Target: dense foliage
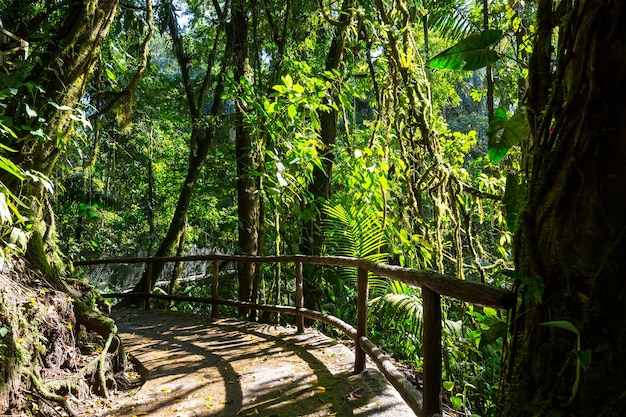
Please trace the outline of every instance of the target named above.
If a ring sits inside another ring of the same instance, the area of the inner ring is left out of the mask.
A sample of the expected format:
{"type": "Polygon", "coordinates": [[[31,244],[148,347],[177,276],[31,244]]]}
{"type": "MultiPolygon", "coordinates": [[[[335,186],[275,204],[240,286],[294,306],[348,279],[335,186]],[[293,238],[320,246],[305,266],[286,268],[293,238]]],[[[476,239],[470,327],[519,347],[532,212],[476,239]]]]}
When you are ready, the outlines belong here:
{"type": "MultiPolygon", "coordinates": [[[[511,242],[524,189],[520,184],[520,148],[528,134],[522,107],[534,8],[517,1],[476,2],[300,1],[292,2],[215,2],[162,0],[154,3],[137,1],[121,4],[77,107],[71,107],[73,127],[58,144],[60,159],[49,172],[17,163],[4,156],[18,151],[9,146],[19,138],[15,128],[28,132],[28,140],[55,141],[38,126],[46,123],[45,114],[25,103],[20,115],[1,117],[1,167],[16,182],[38,182],[54,193],[50,196],[61,251],[73,260],[152,254],[167,255],[217,251],[233,253],[272,254],[308,253],[347,255],[418,268],[428,268],[499,286],[511,285],[503,271],[512,268],[511,242]]],[[[456,410],[483,415],[494,415],[506,319],[501,313],[445,300],[445,387],[456,410]]],[[[371,277],[372,338],[410,365],[420,367],[421,302],[419,290],[371,277]]],[[[355,279],[341,270],[307,273],[307,303],[348,320],[354,316],[355,279]]],[[[3,182],[0,204],[4,252],[25,250],[29,226],[26,203],[3,182]]],[[[4,21],[35,47],[31,51],[34,61],[50,40],[45,23],[32,33],[26,23],[51,11],[17,1],[0,7],[4,21]]],[[[283,277],[293,271],[256,270],[248,299],[277,304],[292,292],[283,277]]],[[[1,107],[21,88],[37,95],[43,87],[19,77],[27,63],[15,61],[2,76],[1,107]]],[[[169,271],[163,291],[209,296],[202,279],[176,286],[176,276],[169,271]]],[[[105,290],[127,289],[136,282],[97,282],[105,290]]],[[[169,308],[190,309],[188,305],[167,304],[169,308]]]]}

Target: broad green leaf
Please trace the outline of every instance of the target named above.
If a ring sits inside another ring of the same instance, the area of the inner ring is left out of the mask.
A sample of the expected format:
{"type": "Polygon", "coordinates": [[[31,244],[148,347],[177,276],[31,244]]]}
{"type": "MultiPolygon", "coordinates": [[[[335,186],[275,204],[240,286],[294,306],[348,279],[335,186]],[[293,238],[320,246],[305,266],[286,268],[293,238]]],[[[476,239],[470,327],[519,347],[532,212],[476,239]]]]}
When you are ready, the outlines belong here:
{"type": "Polygon", "coordinates": [[[492,317],[496,317],[497,315],[497,310],[493,308],[487,307],[483,307],[483,311],[485,315],[485,316],[492,317]]]}
{"type": "Polygon", "coordinates": [[[555,327],[563,329],[568,330],[577,335],[580,335],[579,331],[571,322],[562,320],[560,321],[552,321],[541,323],[541,325],[546,326],[555,327]]]}
{"type": "Polygon", "coordinates": [[[286,76],[282,77],[281,77],[286,88],[290,90],[293,86],[293,81],[292,77],[288,74],[286,76]]]}
{"type": "Polygon", "coordinates": [[[445,390],[450,392],[453,390],[455,383],[454,381],[444,381],[443,384],[443,386],[445,390]]]}
{"type": "Polygon", "coordinates": [[[271,88],[279,93],[283,94],[287,92],[287,90],[284,85],[276,84],[271,88]]]}
{"type": "Polygon", "coordinates": [[[490,122],[488,130],[489,141],[488,156],[492,163],[497,163],[505,156],[509,149],[519,143],[528,133],[528,125],[524,111],[520,111],[508,119],[505,109],[500,107],[495,111],[493,119],[490,122]]]}
{"type": "Polygon", "coordinates": [[[4,338],[9,332],[9,328],[5,327],[7,326],[4,326],[0,327],[0,338],[4,338]]]}
{"type": "Polygon", "coordinates": [[[502,35],[502,30],[487,30],[478,35],[472,35],[462,40],[456,44],[440,53],[426,63],[427,66],[436,69],[469,70],[474,70],[488,66],[499,60],[499,55],[495,52],[486,48],[499,41],[502,35]]]}
{"type": "Polygon", "coordinates": [[[292,104],[288,106],[287,110],[289,117],[293,118],[291,119],[295,118],[297,112],[296,109],[295,105],[292,104]]]}

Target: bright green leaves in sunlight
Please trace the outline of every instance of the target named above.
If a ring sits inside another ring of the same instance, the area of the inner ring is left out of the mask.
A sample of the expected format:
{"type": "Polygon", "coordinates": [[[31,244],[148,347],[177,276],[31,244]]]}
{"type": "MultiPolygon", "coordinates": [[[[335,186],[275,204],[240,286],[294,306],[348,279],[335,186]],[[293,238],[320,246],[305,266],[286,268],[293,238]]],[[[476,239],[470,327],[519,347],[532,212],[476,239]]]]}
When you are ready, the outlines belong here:
{"type": "Polygon", "coordinates": [[[502,30],[485,30],[480,34],[467,37],[456,44],[440,53],[426,63],[427,66],[436,69],[469,70],[470,71],[489,66],[499,59],[499,55],[488,47],[498,42],[502,36],[502,30]]]}
{"type": "Polygon", "coordinates": [[[509,149],[520,142],[524,136],[528,135],[528,125],[525,114],[522,110],[509,118],[505,109],[500,107],[495,111],[494,116],[489,125],[487,133],[489,138],[488,147],[488,155],[491,162],[496,163],[500,161],[507,153],[509,149]]]}

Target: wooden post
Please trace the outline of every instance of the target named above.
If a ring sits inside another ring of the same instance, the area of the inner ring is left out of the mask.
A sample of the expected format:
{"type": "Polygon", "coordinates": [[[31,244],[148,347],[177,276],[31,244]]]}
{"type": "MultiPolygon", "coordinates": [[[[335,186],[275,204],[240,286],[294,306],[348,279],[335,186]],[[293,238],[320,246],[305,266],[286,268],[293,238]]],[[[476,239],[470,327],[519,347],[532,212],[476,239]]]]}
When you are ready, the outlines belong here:
{"type": "Polygon", "coordinates": [[[358,268],[357,285],[357,324],[356,328],[357,332],[357,336],[355,350],[355,364],[354,373],[360,373],[364,371],[366,366],[366,353],[361,344],[361,337],[367,337],[367,315],[368,293],[368,271],[362,268],[358,268]]]}
{"type": "Polygon", "coordinates": [[[150,297],[152,285],[152,262],[153,261],[150,260],[146,261],[146,268],[145,272],[146,276],[145,285],[145,295],[144,306],[145,310],[150,310],[150,297]]]}
{"type": "MultiPolygon", "coordinates": [[[[297,261],[295,264],[296,286],[295,306],[297,311],[303,308],[304,304],[303,283],[303,266],[302,262],[297,261]]],[[[296,312],[295,320],[296,318],[297,333],[304,333],[304,317],[296,312]]]]}
{"type": "MultiPolygon", "coordinates": [[[[212,267],[212,284],[211,291],[212,297],[215,301],[218,297],[219,273],[219,259],[214,259],[212,267]]],[[[211,314],[212,318],[217,318],[219,315],[219,304],[213,303],[212,305],[211,314]]]]}
{"type": "Polygon", "coordinates": [[[441,397],[442,347],[441,336],[442,338],[440,295],[434,291],[426,287],[422,287],[423,305],[423,386],[424,401],[423,404],[423,416],[428,417],[442,413],[441,397]]]}

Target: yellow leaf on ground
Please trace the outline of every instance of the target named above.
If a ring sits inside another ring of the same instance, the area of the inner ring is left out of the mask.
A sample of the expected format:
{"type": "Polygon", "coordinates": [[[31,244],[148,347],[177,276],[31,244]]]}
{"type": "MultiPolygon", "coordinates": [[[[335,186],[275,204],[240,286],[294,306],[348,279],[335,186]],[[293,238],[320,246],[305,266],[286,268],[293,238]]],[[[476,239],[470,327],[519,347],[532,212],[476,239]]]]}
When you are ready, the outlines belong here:
{"type": "Polygon", "coordinates": [[[171,392],[171,388],[167,387],[164,387],[160,390],[167,393],[171,392]]]}
{"type": "Polygon", "coordinates": [[[318,386],[314,389],[317,391],[321,391],[322,392],[326,391],[326,388],[322,386],[318,386]]]}

